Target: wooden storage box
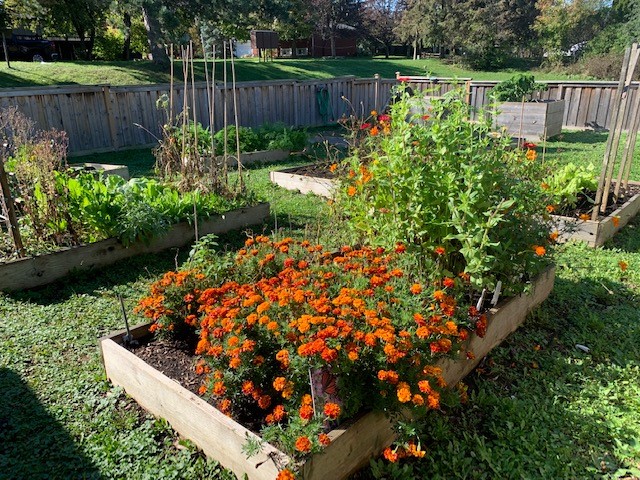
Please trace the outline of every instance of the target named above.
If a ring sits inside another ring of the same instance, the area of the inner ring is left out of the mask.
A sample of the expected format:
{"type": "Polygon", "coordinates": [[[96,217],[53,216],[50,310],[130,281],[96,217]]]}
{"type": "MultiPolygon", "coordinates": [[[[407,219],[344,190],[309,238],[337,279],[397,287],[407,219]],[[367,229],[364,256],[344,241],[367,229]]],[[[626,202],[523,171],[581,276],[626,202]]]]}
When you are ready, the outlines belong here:
{"type": "MultiPolygon", "coordinates": [[[[107,376],[114,384],[119,385],[143,407],[153,414],[166,419],[178,433],[191,440],[208,455],[233,471],[241,479],[245,473],[250,480],[273,480],[290,459],[272,445],[265,444],[261,452],[247,459],[241,448],[248,438],[254,438],[255,434],[223,414],[211,405],[153,368],[121,345],[124,332],[120,331],[100,339],[100,347],[107,376]]],[[[372,412],[344,424],[329,433],[332,442],[324,451],[309,458],[302,468],[302,478],[316,480],[342,480],[366,464],[394,440],[394,434],[389,421],[383,414],[372,412]]],[[[457,358],[443,359],[439,364],[449,385],[454,385],[470,372],[490,350],[499,344],[524,321],[528,313],[547,298],[553,287],[555,270],[552,266],[532,282],[531,291],[501,302],[489,314],[487,331],[483,338],[472,336],[457,358]],[[474,351],[475,359],[467,359],[465,351],[474,351]]],[[[132,335],[138,339],[148,335],[149,323],[132,329],[132,335]]]]}

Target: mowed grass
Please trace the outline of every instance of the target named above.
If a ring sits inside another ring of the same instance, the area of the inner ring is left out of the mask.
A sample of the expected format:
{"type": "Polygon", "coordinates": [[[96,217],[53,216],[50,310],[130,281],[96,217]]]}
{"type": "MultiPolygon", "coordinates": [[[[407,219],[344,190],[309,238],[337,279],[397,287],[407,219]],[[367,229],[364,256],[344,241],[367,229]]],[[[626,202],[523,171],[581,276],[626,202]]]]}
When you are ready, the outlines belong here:
{"type": "MultiPolygon", "coordinates": [[[[256,59],[239,59],[235,61],[237,81],[254,81],[292,79],[300,80],[329,78],[350,75],[365,78],[378,74],[385,78],[395,78],[395,72],[399,72],[403,75],[425,75],[441,77],[472,78],[478,80],[504,80],[517,73],[529,70],[525,65],[494,72],[474,71],[446,63],[438,59],[430,59],[414,60],[402,58],[345,58],[341,59],[278,59],[272,62],[260,62],[256,59]]],[[[149,61],[137,61],[121,62],[63,62],[49,63],[11,62],[11,69],[7,68],[6,63],[0,64],[0,88],[39,86],[65,84],[98,85],[104,84],[115,85],[132,85],[162,83],[170,83],[170,70],[161,68],[149,61]]],[[[537,80],[559,80],[573,78],[566,75],[534,71],[537,80]]],[[[194,66],[196,81],[206,80],[204,60],[196,60],[194,66]]],[[[183,82],[181,62],[175,62],[175,82],[183,82]]],[[[222,81],[223,63],[218,59],[215,76],[217,81],[222,81]]],[[[209,61],[209,72],[212,65],[209,61]]]]}
{"type": "MultiPolygon", "coordinates": [[[[640,478],[640,284],[640,220],[636,219],[601,249],[571,243],[561,247],[556,257],[557,273],[555,289],[547,301],[529,317],[523,326],[490,354],[467,379],[469,402],[430,413],[424,424],[426,456],[422,461],[397,468],[377,462],[359,474],[359,478],[438,479],[479,479],[512,478],[541,479],[640,478]],[[620,267],[621,260],[629,265],[624,272],[620,267]],[[575,346],[588,346],[588,353],[575,346]]],[[[224,479],[233,478],[214,461],[205,459],[190,443],[179,439],[166,423],[142,412],[122,391],[106,382],[96,346],[98,337],[123,326],[116,295],[122,294],[129,311],[155,278],[185,261],[187,248],[158,255],[142,256],[90,274],[81,274],[45,288],[27,292],[0,295],[0,456],[0,478],[179,478],[224,479]]],[[[277,229],[280,235],[317,236],[341,226],[331,224],[324,200],[283,190],[268,183],[268,171],[308,161],[302,157],[285,163],[249,170],[249,181],[256,193],[271,201],[274,213],[269,223],[253,230],[269,233],[277,229]]],[[[567,161],[579,158],[596,163],[607,137],[594,134],[575,135],[565,131],[563,138],[547,144],[549,153],[567,161]]],[[[236,233],[219,238],[222,249],[238,249],[244,234],[236,233]]],[[[141,150],[136,169],[152,169],[153,161],[148,150],[141,150]]],[[[126,160],[119,152],[112,159],[126,160]]]]}

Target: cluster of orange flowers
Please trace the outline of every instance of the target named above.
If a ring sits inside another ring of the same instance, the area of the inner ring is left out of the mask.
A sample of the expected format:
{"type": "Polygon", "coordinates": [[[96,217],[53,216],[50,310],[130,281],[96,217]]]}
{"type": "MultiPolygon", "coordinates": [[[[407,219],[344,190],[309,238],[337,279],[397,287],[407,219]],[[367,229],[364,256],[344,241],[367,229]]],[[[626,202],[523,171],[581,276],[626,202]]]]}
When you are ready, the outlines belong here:
{"type": "Polygon", "coordinates": [[[264,236],[249,238],[240,252],[225,284],[206,287],[206,279],[196,272],[168,273],[152,287],[152,295],[142,300],[138,308],[155,321],[154,329],[173,329],[175,316],[181,315],[184,323],[199,330],[196,352],[207,362],[198,364],[197,371],[205,378],[200,393],[211,395],[220,411],[233,416],[249,411],[261,416],[265,426],[280,426],[279,431],[291,431],[290,447],[294,454],[304,454],[320,450],[330,442],[325,429],[342,416],[352,415],[362,408],[397,409],[408,406],[418,409],[440,408],[440,388],[445,386],[440,367],[433,365],[438,357],[455,351],[458,344],[467,338],[471,330],[484,335],[486,317],[473,309],[461,308],[456,300],[455,289],[465,288],[465,278],[438,278],[430,281],[414,278],[405,261],[410,258],[402,244],[390,252],[380,248],[343,248],[338,252],[327,252],[320,246],[288,238],[275,242],[264,236]],[[322,371],[335,380],[335,387],[311,385],[309,380],[311,371],[322,371]],[[349,391],[350,402],[340,402],[340,391],[349,391]],[[372,397],[370,390],[372,385],[379,394],[372,397]]]}

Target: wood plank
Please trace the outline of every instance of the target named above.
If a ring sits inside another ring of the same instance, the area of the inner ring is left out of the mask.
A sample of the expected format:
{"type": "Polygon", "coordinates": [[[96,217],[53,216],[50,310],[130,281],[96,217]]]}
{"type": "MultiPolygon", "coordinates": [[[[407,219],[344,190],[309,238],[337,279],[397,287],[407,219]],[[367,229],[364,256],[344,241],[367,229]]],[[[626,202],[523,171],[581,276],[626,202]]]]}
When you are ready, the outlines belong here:
{"type": "Polygon", "coordinates": [[[334,180],[330,179],[296,174],[300,167],[294,167],[292,168],[270,172],[270,181],[275,184],[289,190],[298,191],[303,194],[312,193],[322,197],[333,198],[338,183],[334,180]]]}
{"type": "Polygon", "coordinates": [[[576,122],[577,127],[587,127],[587,116],[593,88],[583,88],[582,93],[578,107],[577,117],[576,122]]]}
{"type": "Polygon", "coordinates": [[[128,394],[135,398],[142,407],[167,420],[175,430],[193,441],[208,455],[214,457],[224,466],[232,470],[241,477],[245,475],[252,480],[272,480],[278,475],[278,468],[268,455],[272,454],[281,457],[282,453],[270,445],[264,444],[260,452],[247,461],[243,452],[243,447],[248,438],[257,438],[257,436],[219,411],[201,398],[188,391],[177,383],[148,365],[134,354],[117,343],[123,334],[119,334],[110,338],[100,339],[100,348],[107,377],[115,384],[123,386],[128,394]]]}
{"type": "Polygon", "coordinates": [[[598,87],[595,87],[590,98],[588,113],[587,114],[586,125],[593,128],[598,128],[597,119],[598,108],[602,92],[602,88],[598,87]]]}
{"type": "MultiPolygon", "coordinates": [[[[172,227],[166,235],[154,238],[150,244],[137,243],[127,248],[113,238],[85,245],[64,249],[54,253],[27,258],[0,264],[0,291],[20,290],[48,284],[67,275],[74,270],[89,270],[109,265],[117,261],[145,253],[156,253],[170,248],[184,246],[194,239],[194,228],[185,222],[172,227]]],[[[269,203],[264,203],[256,206],[237,209],[221,215],[215,215],[199,224],[199,234],[223,233],[250,225],[262,224],[269,215],[269,203]]]]}
{"type": "Polygon", "coordinates": [[[582,87],[578,87],[573,89],[572,101],[566,123],[564,123],[568,126],[577,126],[577,121],[578,111],[582,94],[582,87]]]}

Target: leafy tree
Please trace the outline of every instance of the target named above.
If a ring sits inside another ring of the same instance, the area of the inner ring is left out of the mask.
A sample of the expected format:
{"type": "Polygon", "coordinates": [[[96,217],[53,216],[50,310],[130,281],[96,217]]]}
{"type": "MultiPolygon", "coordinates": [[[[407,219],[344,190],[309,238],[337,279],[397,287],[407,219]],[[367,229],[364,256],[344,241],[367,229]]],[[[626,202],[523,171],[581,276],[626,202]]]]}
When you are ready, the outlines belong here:
{"type": "Polygon", "coordinates": [[[400,19],[400,15],[399,6],[395,0],[365,0],[362,9],[362,23],[365,34],[372,42],[378,46],[383,47],[385,51],[385,57],[388,58],[390,53],[390,49],[393,43],[397,39],[395,32],[400,19]]]}
{"type": "Polygon", "coordinates": [[[341,27],[346,26],[356,28],[360,26],[360,16],[358,0],[309,0],[310,9],[312,14],[311,19],[316,26],[316,30],[323,39],[330,41],[331,54],[332,58],[336,56],[336,48],[335,41],[339,33],[341,27]]]}

